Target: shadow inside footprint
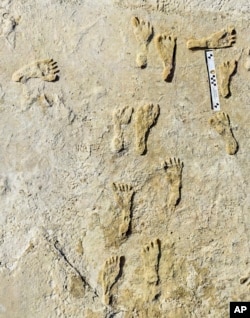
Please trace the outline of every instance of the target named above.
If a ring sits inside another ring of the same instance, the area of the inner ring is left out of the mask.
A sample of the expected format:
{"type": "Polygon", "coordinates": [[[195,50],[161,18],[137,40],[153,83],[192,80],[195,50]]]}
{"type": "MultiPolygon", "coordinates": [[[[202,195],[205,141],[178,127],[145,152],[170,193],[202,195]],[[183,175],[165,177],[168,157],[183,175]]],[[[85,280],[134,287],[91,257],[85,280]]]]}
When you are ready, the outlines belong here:
{"type": "Polygon", "coordinates": [[[171,62],[172,68],[169,74],[165,80],[165,82],[171,83],[173,79],[175,71],[176,65],[176,59],[177,45],[175,44],[173,52],[172,60],[171,62]]]}
{"type": "Polygon", "coordinates": [[[157,115],[154,120],[154,121],[150,127],[148,129],[145,134],[145,147],[142,153],[140,154],[142,155],[146,155],[147,153],[147,141],[151,130],[153,126],[155,126],[157,122],[158,118],[160,114],[160,107],[157,115]]]}
{"type": "MultiPolygon", "coordinates": [[[[55,79],[50,82],[55,82],[59,81],[60,77],[58,74],[56,74],[55,79]]],[[[59,71],[60,70],[56,71],[59,72],[59,71]]]]}
{"type": "Polygon", "coordinates": [[[238,61],[235,61],[235,68],[231,75],[229,77],[228,84],[228,88],[229,92],[225,98],[227,98],[231,97],[232,93],[231,92],[231,88],[230,90],[232,78],[237,72],[238,65],[238,61]]]}

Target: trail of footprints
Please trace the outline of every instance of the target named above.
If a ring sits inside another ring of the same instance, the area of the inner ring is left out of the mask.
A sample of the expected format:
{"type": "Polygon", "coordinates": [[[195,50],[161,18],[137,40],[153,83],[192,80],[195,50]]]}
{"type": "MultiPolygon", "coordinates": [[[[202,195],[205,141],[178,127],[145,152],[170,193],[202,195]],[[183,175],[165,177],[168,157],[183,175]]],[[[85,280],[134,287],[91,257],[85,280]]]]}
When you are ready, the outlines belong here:
{"type": "MultiPolygon", "coordinates": [[[[147,140],[151,128],[155,125],[160,114],[160,105],[149,103],[135,109],[130,106],[119,107],[114,110],[113,115],[114,135],[111,144],[111,148],[114,153],[122,152],[126,146],[124,135],[126,130],[131,126],[134,132],[134,148],[137,155],[145,155],[147,151],[147,140]]],[[[158,238],[149,242],[142,248],[141,252],[143,267],[143,279],[145,286],[144,301],[149,303],[157,298],[160,294],[159,262],[161,253],[160,242],[158,238]]],[[[132,185],[124,183],[113,183],[112,188],[116,204],[119,211],[119,227],[117,231],[117,239],[120,245],[129,238],[131,227],[131,219],[132,215],[134,190],[132,185]]],[[[57,81],[59,70],[57,64],[53,59],[35,61],[22,67],[12,75],[12,80],[26,84],[29,79],[36,78],[49,82],[57,81]]],[[[181,195],[183,162],[178,158],[165,159],[164,166],[165,175],[169,186],[165,209],[168,213],[174,212],[180,201],[181,195]]],[[[174,74],[176,44],[177,38],[173,33],[165,32],[155,36],[154,41],[155,47],[163,64],[162,79],[167,82],[171,82],[174,74]]],[[[118,281],[122,274],[122,256],[116,255],[108,258],[104,263],[100,274],[103,293],[102,303],[106,306],[113,306],[113,293],[118,281]]],[[[133,31],[137,44],[136,63],[139,68],[146,68],[148,59],[149,46],[154,36],[154,31],[151,23],[140,18],[134,16],[131,20],[133,31]]],[[[187,48],[191,50],[226,48],[232,46],[236,40],[236,32],[233,26],[199,39],[191,38],[187,41],[187,48]]],[[[213,114],[209,120],[211,127],[221,136],[228,154],[233,155],[238,151],[238,144],[231,129],[229,115],[221,111],[213,114]]],[[[237,67],[237,60],[225,61],[219,68],[219,85],[221,95],[226,98],[230,96],[229,82],[237,67]]],[[[244,284],[248,279],[243,278],[240,284],[244,284]]]]}
{"type": "MultiPolygon", "coordinates": [[[[145,290],[144,301],[153,301],[160,295],[160,279],[158,274],[160,255],[160,239],[156,239],[151,241],[142,248],[141,254],[142,256],[145,290]]],[[[115,201],[119,210],[120,218],[119,226],[116,231],[117,241],[121,244],[126,241],[129,237],[132,210],[133,206],[133,198],[135,191],[132,186],[132,185],[124,183],[113,183],[112,188],[114,195],[115,201]]],[[[183,164],[179,158],[167,158],[165,162],[164,169],[166,173],[166,178],[170,187],[168,198],[166,200],[166,213],[174,211],[180,200],[180,191],[182,180],[182,174],[183,164]]],[[[112,306],[112,290],[121,274],[120,256],[116,255],[107,259],[104,264],[101,273],[101,277],[103,293],[103,304],[107,306],[112,306]]]]}
{"type": "MultiPolygon", "coordinates": [[[[153,27],[150,22],[146,21],[137,17],[132,17],[132,22],[134,33],[138,43],[143,47],[137,55],[136,61],[138,66],[143,68],[147,66],[148,47],[153,36],[156,49],[163,63],[163,68],[162,77],[164,81],[171,82],[174,74],[175,66],[175,56],[177,36],[170,32],[165,32],[154,36],[153,27]],[[143,58],[144,63],[138,63],[138,56],[140,56],[140,60],[143,58]]],[[[221,30],[199,39],[192,37],[187,41],[187,48],[191,50],[218,49],[231,47],[236,41],[237,37],[235,28],[232,26],[221,30]]],[[[231,77],[234,75],[237,69],[237,61],[234,59],[223,62],[219,67],[219,90],[222,97],[227,98],[231,96],[230,87],[231,77]]],[[[215,116],[215,117],[209,120],[212,127],[221,135],[222,135],[224,140],[226,139],[226,152],[231,155],[235,154],[238,149],[238,145],[233,135],[228,121],[224,120],[224,126],[230,127],[223,134],[218,131],[220,124],[215,126],[215,122],[218,122],[218,117],[222,119],[222,115],[215,116]],[[233,136],[230,138],[227,136],[233,136]]],[[[145,141],[141,138],[141,143],[138,137],[138,133],[136,133],[137,143],[137,153],[143,154],[144,148],[141,144],[146,145],[145,141]]],[[[137,132],[142,128],[138,125],[136,132],[137,132]]],[[[224,118],[229,118],[228,115],[224,115],[224,118]]],[[[248,66],[244,67],[248,70],[248,66]]]]}
{"type": "MultiPolygon", "coordinates": [[[[139,155],[145,155],[147,152],[147,140],[150,130],[157,122],[158,117],[160,113],[160,106],[149,103],[135,109],[130,106],[126,106],[115,109],[113,114],[114,134],[111,146],[112,151],[117,153],[125,149],[124,133],[127,128],[133,120],[135,125],[131,125],[134,132],[134,146],[135,152],[139,155]]],[[[144,292],[144,302],[149,304],[157,299],[161,294],[159,271],[159,266],[161,251],[159,238],[149,242],[142,248],[141,252],[143,267],[143,279],[145,287],[144,292]]],[[[131,231],[132,201],[135,191],[131,185],[122,183],[113,183],[112,187],[116,203],[120,211],[120,217],[119,228],[117,232],[117,236],[121,243],[128,239],[131,231]]],[[[183,162],[178,158],[166,158],[163,167],[169,188],[167,193],[165,209],[168,214],[174,212],[181,199],[182,176],[183,162]]],[[[171,82],[174,73],[175,63],[175,54],[177,37],[173,34],[169,32],[156,35],[154,40],[155,46],[163,65],[162,79],[167,82],[171,82]]],[[[143,68],[147,67],[148,55],[148,47],[154,36],[154,31],[151,23],[134,16],[131,20],[135,37],[138,44],[136,58],[136,63],[138,67],[143,68]]],[[[190,38],[187,42],[187,48],[191,50],[222,48],[226,48],[232,46],[236,40],[236,32],[234,27],[230,27],[214,33],[206,37],[198,39],[194,38],[190,38]]],[[[226,152],[230,155],[234,155],[238,149],[238,144],[231,129],[229,115],[222,111],[214,113],[209,120],[210,125],[221,137],[225,145],[226,152]]],[[[102,272],[103,304],[112,306],[112,288],[117,282],[121,274],[120,257],[115,255],[105,261],[102,272]]],[[[237,60],[223,62],[219,67],[219,84],[220,94],[225,98],[230,97],[230,81],[237,68],[237,60]]]]}
{"type": "MultiPolygon", "coordinates": [[[[173,33],[166,32],[165,33],[159,34],[155,37],[155,45],[163,64],[163,71],[162,76],[163,80],[170,82],[172,80],[174,68],[175,61],[176,37],[173,33]]],[[[134,34],[139,46],[139,50],[136,57],[136,63],[138,67],[145,68],[147,64],[148,47],[153,37],[153,28],[150,22],[147,22],[137,17],[133,17],[131,20],[133,26],[134,34]]]]}
{"type": "MultiPolygon", "coordinates": [[[[134,146],[136,154],[143,155],[147,152],[147,140],[149,133],[150,129],[156,124],[158,117],[160,113],[160,109],[159,105],[155,105],[151,103],[141,106],[135,111],[133,128],[135,137],[135,144],[134,146]]],[[[134,110],[132,107],[127,106],[115,109],[113,116],[114,132],[114,136],[111,143],[111,150],[116,153],[124,150],[124,133],[125,127],[129,124],[131,120],[132,114],[134,110]]]]}
{"type": "MultiPolygon", "coordinates": [[[[159,270],[160,252],[160,239],[156,239],[151,241],[143,247],[141,251],[143,266],[143,277],[145,288],[144,301],[154,301],[158,297],[160,293],[160,289],[159,284],[160,280],[158,270],[159,270]]],[[[104,263],[100,274],[101,279],[103,294],[102,300],[103,304],[107,306],[112,305],[113,300],[113,296],[112,291],[118,280],[121,275],[122,270],[121,265],[121,257],[117,255],[109,257],[104,263]]]]}

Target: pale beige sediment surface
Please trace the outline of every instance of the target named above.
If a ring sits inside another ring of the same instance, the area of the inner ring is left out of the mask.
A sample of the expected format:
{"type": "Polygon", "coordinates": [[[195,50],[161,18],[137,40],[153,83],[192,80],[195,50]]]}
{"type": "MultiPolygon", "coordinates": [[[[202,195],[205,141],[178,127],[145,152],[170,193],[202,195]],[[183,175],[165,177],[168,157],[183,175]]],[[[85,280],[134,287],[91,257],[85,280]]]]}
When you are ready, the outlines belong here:
{"type": "Polygon", "coordinates": [[[246,65],[250,44],[249,0],[202,1],[126,0],[77,0],[5,0],[0,2],[0,148],[0,317],[9,318],[85,317],[89,318],[120,317],[213,318],[228,317],[229,301],[249,301],[250,274],[249,269],[249,217],[250,199],[249,195],[250,171],[249,92],[250,74],[246,65]],[[211,110],[210,95],[204,49],[191,50],[186,47],[189,39],[203,39],[232,25],[236,31],[235,44],[214,49],[216,72],[225,61],[237,61],[237,68],[230,83],[230,97],[220,98],[222,115],[217,115],[211,110]],[[134,17],[147,22],[153,30],[146,52],[147,63],[142,70],[135,61],[140,48],[130,19],[134,17]],[[174,60],[171,49],[165,63],[155,45],[155,37],[162,34],[172,34],[176,40],[174,60]],[[170,64],[172,74],[170,82],[162,81],[163,63],[170,64]],[[143,130],[145,116],[152,119],[143,130]],[[237,144],[237,151],[230,146],[233,139],[237,144]],[[142,110],[148,105],[148,111],[143,115],[142,110]]]}

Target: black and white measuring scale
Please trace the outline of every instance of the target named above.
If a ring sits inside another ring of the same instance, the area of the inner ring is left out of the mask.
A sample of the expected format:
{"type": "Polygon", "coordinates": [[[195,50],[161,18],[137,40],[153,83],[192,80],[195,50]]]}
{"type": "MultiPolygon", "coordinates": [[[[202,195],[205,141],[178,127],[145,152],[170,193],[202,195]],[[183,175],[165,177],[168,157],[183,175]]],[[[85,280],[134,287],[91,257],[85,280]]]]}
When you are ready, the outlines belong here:
{"type": "Polygon", "coordinates": [[[212,110],[216,111],[220,111],[220,104],[219,97],[218,84],[216,76],[216,71],[215,66],[214,55],[213,50],[205,50],[205,54],[207,67],[209,80],[210,89],[211,97],[211,106],[212,110]]]}

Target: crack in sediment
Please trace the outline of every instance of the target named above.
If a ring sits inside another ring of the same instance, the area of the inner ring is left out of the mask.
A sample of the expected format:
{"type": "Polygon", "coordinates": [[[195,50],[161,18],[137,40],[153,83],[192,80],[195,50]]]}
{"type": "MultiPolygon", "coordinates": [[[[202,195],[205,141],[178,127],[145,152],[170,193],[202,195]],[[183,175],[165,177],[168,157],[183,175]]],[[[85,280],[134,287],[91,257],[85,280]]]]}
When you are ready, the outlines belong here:
{"type": "Polygon", "coordinates": [[[87,281],[86,277],[84,277],[76,267],[72,265],[72,263],[70,262],[65,254],[58,245],[59,242],[57,240],[54,244],[55,249],[57,250],[67,264],[78,274],[85,286],[86,286],[93,292],[96,297],[100,297],[97,292],[87,281]]]}

